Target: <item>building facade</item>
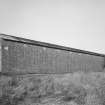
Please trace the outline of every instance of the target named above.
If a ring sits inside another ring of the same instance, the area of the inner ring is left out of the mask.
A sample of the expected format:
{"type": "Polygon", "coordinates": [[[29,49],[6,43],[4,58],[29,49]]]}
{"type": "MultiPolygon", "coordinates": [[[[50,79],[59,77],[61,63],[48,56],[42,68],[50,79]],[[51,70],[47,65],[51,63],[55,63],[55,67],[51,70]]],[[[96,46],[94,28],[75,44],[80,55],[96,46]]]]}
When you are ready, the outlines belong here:
{"type": "Polygon", "coordinates": [[[1,51],[0,60],[1,69],[1,73],[28,73],[47,74],[52,73],[56,74],[69,73],[79,71],[89,72],[93,71],[96,72],[100,72],[104,70],[105,62],[105,55],[92,52],[85,51],[77,49],[70,48],[62,46],[46,43],[30,40],[7,35],[1,34],[0,37],[1,51]]]}

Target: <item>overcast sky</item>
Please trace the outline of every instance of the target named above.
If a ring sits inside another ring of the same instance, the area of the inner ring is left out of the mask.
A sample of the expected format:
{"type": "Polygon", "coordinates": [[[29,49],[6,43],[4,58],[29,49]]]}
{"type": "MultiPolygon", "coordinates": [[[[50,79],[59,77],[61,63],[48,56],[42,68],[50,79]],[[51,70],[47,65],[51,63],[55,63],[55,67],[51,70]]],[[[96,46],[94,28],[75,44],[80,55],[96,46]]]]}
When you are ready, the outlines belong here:
{"type": "Polygon", "coordinates": [[[91,51],[105,54],[105,0],[0,0],[0,33],[8,34],[12,35],[31,39],[39,41],[47,42],[52,43],[79,49],[91,51]]]}

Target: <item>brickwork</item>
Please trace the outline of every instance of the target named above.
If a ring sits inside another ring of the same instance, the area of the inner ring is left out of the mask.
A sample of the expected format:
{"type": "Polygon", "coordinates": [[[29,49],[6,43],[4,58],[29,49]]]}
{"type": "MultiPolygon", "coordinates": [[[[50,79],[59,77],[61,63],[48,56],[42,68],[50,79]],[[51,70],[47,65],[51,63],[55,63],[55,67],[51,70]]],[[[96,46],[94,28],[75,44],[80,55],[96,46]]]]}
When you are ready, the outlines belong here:
{"type": "Polygon", "coordinates": [[[34,73],[67,73],[79,71],[84,71],[89,72],[93,71],[96,72],[100,71],[99,72],[103,71],[104,63],[104,57],[92,55],[80,53],[73,52],[71,51],[67,51],[56,49],[49,48],[45,47],[32,45],[28,44],[21,43],[9,41],[3,41],[2,59],[3,68],[3,72],[17,72],[34,73]]]}

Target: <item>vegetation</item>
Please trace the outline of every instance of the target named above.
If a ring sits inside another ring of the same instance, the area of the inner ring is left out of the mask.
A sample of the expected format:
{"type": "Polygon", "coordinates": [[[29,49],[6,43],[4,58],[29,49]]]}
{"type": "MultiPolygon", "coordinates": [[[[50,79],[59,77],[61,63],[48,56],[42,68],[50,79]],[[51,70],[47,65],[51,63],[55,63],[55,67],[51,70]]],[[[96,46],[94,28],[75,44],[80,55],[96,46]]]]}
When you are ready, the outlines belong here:
{"type": "Polygon", "coordinates": [[[104,73],[86,73],[88,74],[77,72],[79,73],[65,74],[61,76],[57,75],[33,75],[17,76],[12,77],[14,76],[9,77],[3,76],[0,77],[0,105],[104,105],[105,101],[105,77],[104,73]]]}

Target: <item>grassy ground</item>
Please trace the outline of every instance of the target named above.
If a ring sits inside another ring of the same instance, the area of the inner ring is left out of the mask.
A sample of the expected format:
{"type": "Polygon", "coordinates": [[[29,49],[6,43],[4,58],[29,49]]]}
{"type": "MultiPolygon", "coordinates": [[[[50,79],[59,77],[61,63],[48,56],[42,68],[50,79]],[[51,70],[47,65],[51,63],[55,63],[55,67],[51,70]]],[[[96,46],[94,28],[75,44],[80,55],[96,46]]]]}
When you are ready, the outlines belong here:
{"type": "Polygon", "coordinates": [[[60,75],[38,75],[32,74],[34,75],[16,76],[12,77],[2,76],[0,78],[0,105],[104,105],[105,103],[105,74],[102,72],[82,73],[84,72],[77,72],[73,73],[60,75]]]}

